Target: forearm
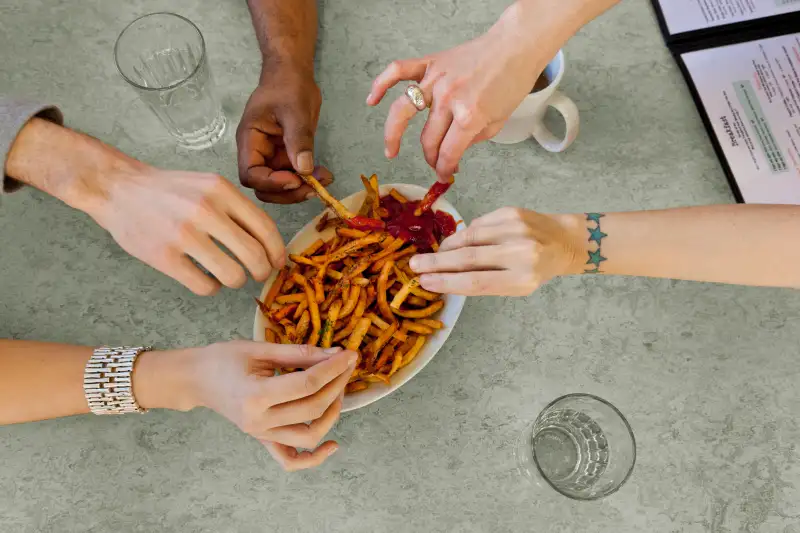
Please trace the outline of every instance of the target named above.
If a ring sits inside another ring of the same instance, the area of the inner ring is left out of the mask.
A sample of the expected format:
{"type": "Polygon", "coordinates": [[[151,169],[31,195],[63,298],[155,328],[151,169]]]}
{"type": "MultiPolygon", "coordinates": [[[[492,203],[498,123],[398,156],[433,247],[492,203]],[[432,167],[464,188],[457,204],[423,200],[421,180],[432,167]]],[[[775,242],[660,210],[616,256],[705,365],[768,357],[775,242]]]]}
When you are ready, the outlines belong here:
{"type": "Polygon", "coordinates": [[[601,216],[583,215],[570,215],[567,225],[573,229],[575,242],[582,241],[583,250],[578,254],[572,268],[574,273],[592,271],[597,267],[597,273],[654,277],[763,286],[800,287],[800,250],[792,241],[800,222],[800,206],[756,205],[720,205],[713,206],[621,213],[608,213],[601,216]]]}
{"type": "Polygon", "coordinates": [[[7,175],[56,197],[73,207],[87,212],[104,199],[102,180],[117,172],[133,170],[144,165],[98,140],[42,119],[34,118],[27,123],[14,141],[5,164],[5,171],[7,175]]]}
{"type": "Polygon", "coordinates": [[[262,77],[270,70],[279,67],[289,67],[307,72],[313,76],[313,65],[317,34],[317,11],[316,0],[247,0],[263,60],[262,77]]]}
{"type": "MultiPolygon", "coordinates": [[[[80,414],[89,412],[83,389],[83,376],[85,366],[92,354],[93,348],[87,347],[26,341],[0,340],[0,425],[49,419],[80,414]]],[[[144,352],[137,358],[132,377],[134,395],[142,408],[168,408],[186,410],[193,405],[187,382],[189,375],[186,370],[188,365],[186,352],[170,352],[144,352]]]]}
{"type": "Polygon", "coordinates": [[[576,33],[585,25],[621,1],[619,0],[561,0],[557,2],[550,0],[517,0],[502,15],[495,27],[498,31],[516,33],[521,47],[541,49],[546,49],[547,56],[551,57],[576,33]]]}

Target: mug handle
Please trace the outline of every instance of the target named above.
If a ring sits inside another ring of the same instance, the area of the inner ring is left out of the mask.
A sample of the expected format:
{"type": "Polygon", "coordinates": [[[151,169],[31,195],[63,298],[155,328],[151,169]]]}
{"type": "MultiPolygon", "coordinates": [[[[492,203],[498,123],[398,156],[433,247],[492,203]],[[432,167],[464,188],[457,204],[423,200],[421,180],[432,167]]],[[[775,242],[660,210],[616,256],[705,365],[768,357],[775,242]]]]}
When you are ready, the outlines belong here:
{"type": "Polygon", "coordinates": [[[547,101],[547,105],[554,108],[561,114],[565,122],[566,130],[564,139],[557,138],[541,121],[534,125],[532,134],[539,144],[550,152],[561,152],[567,149],[573,142],[577,136],[579,131],[579,115],[577,107],[573,101],[562,93],[558,91],[554,91],[552,97],[547,101]]]}

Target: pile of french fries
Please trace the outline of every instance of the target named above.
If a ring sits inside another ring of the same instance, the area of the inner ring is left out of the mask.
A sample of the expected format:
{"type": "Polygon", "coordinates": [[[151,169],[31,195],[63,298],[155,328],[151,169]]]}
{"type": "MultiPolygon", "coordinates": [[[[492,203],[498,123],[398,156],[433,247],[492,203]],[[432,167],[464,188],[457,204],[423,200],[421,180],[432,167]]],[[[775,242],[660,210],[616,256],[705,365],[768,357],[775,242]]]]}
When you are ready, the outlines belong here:
{"type": "MultiPolygon", "coordinates": [[[[317,230],[335,227],[335,235],[327,240],[319,239],[300,254],[289,254],[290,263],[279,272],[263,302],[258,300],[259,307],[269,322],[265,335],[267,342],[291,344],[307,344],[328,348],[337,346],[359,352],[359,361],[346,389],[347,394],[365,390],[373,383],[391,384],[391,378],[397,371],[411,363],[420,352],[429,336],[445,325],[434,317],[444,306],[442,295],[425,290],[420,286],[419,277],[408,267],[408,261],[417,251],[415,246],[394,238],[382,230],[364,231],[347,227],[343,218],[323,215],[317,230]]],[[[357,215],[381,221],[387,216],[381,207],[377,176],[361,177],[368,194],[357,215]]],[[[390,194],[402,203],[409,201],[393,188],[390,194]]],[[[283,369],[289,373],[297,369],[283,369]]],[[[322,198],[330,205],[330,199],[322,198]]]]}

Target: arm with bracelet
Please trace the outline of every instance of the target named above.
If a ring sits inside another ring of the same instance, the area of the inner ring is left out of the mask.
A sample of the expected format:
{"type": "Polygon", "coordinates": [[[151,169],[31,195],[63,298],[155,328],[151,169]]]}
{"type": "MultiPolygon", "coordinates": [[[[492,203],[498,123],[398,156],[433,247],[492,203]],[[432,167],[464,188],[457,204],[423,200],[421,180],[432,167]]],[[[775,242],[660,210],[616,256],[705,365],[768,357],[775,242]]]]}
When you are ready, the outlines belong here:
{"type": "Polygon", "coordinates": [[[0,340],[0,424],[12,424],[90,413],[101,415],[142,413],[150,409],[190,410],[197,407],[206,407],[227,418],[242,430],[262,442],[285,469],[294,470],[316,466],[337,450],[337,445],[334,441],[320,442],[339,417],[345,387],[354,369],[357,355],[340,349],[324,350],[316,347],[235,341],[190,349],[155,351],[148,347],[89,347],[28,341],[0,340]],[[306,368],[302,373],[274,375],[280,367],[306,368]],[[309,449],[300,453],[296,448],[309,449]]]}
{"type": "Polygon", "coordinates": [[[467,229],[448,238],[441,244],[439,253],[419,255],[411,258],[410,267],[421,274],[420,283],[426,289],[438,292],[472,295],[526,295],[556,276],[575,274],[640,276],[759,286],[800,288],[800,250],[786,243],[800,225],[800,205],[754,205],[718,205],[620,213],[587,213],[563,215],[548,215],[517,208],[504,208],[474,220],[467,229]]]}

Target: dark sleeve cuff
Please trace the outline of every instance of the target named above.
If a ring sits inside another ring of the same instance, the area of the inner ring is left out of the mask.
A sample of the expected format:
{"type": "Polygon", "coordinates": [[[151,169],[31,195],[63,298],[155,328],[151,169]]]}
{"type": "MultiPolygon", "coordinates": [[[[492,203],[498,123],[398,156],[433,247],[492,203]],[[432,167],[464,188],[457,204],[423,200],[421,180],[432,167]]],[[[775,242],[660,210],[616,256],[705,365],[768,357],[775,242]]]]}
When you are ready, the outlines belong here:
{"type": "MultiPolygon", "coordinates": [[[[12,146],[18,134],[31,118],[37,117],[45,119],[60,125],[63,125],[63,116],[60,110],[56,107],[35,102],[18,99],[13,99],[0,96],[0,158],[4,169],[12,146]]],[[[23,184],[2,173],[2,193],[9,193],[21,187],[23,184]]]]}

